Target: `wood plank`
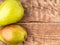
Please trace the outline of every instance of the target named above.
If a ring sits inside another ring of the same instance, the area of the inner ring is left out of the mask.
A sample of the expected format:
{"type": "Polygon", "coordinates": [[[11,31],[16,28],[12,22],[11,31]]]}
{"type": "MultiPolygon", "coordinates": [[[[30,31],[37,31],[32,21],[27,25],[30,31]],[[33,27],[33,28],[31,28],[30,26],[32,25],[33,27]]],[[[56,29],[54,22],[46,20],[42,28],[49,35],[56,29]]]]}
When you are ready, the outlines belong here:
{"type": "Polygon", "coordinates": [[[59,4],[60,0],[23,0],[25,1],[21,0],[22,3],[25,9],[25,15],[23,19],[22,18],[22,22],[32,22],[36,21],[43,22],[60,22],[60,2],[59,4]]]}
{"type": "MultiPolygon", "coordinates": [[[[60,22],[59,24],[55,23],[19,23],[19,25],[23,26],[26,30],[28,32],[28,36],[27,40],[26,40],[21,44],[19,45],[60,45],[60,22]]],[[[2,45],[5,43],[1,44],[1,43],[0,41],[0,45],[2,45]]]]}
{"type": "Polygon", "coordinates": [[[25,23],[27,24],[19,24],[21,25],[26,28],[26,29],[28,33],[28,37],[26,41],[25,40],[24,45],[60,45],[60,24],[54,23],[56,24],[52,23],[27,23],[29,24],[25,23]]]}

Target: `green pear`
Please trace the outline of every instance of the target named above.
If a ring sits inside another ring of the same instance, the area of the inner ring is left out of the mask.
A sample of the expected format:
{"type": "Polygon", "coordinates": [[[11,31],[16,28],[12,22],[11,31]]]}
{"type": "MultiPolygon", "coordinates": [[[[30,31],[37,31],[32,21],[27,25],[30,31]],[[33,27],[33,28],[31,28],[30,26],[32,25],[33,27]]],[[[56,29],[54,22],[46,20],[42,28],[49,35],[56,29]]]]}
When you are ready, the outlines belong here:
{"type": "Polygon", "coordinates": [[[18,25],[11,25],[7,26],[1,29],[0,34],[0,40],[10,45],[16,45],[24,41],[25,39],[26,37],[27,39],[27,33],[24,28],[18,25]]]}
{"type": "Polygon", "coordinates": [[[21,19],[24,15],[24,9],[22,5],[20,4],[22,3],[17,0],[5,0],[0,6],[0,26],[4,26],[10,24],[18,22],[20,19],[21,21],[21,19]]]}

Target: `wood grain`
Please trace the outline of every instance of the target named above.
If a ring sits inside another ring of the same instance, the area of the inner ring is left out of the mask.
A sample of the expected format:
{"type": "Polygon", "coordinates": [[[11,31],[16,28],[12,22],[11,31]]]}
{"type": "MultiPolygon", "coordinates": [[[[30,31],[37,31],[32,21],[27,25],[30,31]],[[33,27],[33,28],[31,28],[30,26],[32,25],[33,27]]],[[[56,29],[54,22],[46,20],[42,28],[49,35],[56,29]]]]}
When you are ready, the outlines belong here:
{"type": "MultiPolygon", "coordinates": [[[[60,45],[60,23],[56,24],[58,23],[19,23],[19,25],[23,26],[26,30],[28,33],[28,38],[21,44],[19,45],[60,45]]],[[[1,45],[3,45],[4,43],[1,44],[1,41],[0,44],[1,45]]]]}
{"type": "Polygon", "coordinates": [[[52,23],[29,23],[27,24],[19,24],[21,25],[26,28],[26,29],[28,33],[28,37],[26,41],[25,40],[24,45],[60,45],[60,24],[54,23],[56,24],[52,23]]]}
{"type": "Polygon", "coordinates": [[[22,18],[22,22],[37,22],[35,21],[42,22],[60,22],[60,0],[23,0],[25,1],[21,0],[22,3],[25,9],[25,15],[23,19],[22,18]]]}

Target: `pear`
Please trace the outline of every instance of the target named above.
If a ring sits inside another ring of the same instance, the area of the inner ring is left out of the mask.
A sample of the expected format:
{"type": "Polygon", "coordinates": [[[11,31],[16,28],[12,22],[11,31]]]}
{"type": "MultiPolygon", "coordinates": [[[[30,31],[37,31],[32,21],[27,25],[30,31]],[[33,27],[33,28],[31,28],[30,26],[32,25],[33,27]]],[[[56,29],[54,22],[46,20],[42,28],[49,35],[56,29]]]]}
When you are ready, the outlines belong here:
{"type": "Polygon", "coordinates": [[[24,9],[21,3],[22,2],[20,2],[17,0],[5,0],[0,6],[0,26],[4,26],[10,24],[15,23],[22,19],[22,18],[24,15],[24,9]]]}
{"type": "Polygon", "coordinates": [[[24,41],[27,37],[27,33],[24,28],[18,25],[11,25],[7,26],[1,29],[0,34],[0,40],[10,45],[16,45],[24,41]]]}

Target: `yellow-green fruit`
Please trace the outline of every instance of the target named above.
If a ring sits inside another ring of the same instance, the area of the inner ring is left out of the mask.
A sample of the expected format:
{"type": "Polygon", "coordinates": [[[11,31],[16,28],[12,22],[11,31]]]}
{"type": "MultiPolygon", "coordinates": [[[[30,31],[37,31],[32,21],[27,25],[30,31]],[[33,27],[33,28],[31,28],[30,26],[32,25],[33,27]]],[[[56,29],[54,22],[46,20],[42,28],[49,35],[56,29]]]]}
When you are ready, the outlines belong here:
{"type": "Polygon", "coordinates": [[[5,0],[0,6],[0,26],[4,26],[9,24],[19,22],[17,21],[21,20],[22,16],[23,18],[24,13],[24,9],[21,4],[22,3],[17,0],[5,0]]]}
{"type": "Polygon", "coordinates": [[[19,43],[23,42],[27,36],[27,33],[24,28],[18,25],[10,25],[8,26],[7,26],[1,29],[0,34],[0,40],[11,45],[17,45],[19,43]]]}

